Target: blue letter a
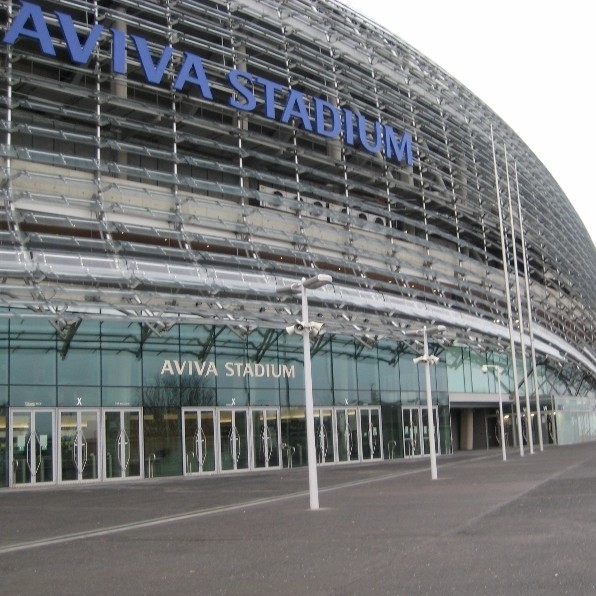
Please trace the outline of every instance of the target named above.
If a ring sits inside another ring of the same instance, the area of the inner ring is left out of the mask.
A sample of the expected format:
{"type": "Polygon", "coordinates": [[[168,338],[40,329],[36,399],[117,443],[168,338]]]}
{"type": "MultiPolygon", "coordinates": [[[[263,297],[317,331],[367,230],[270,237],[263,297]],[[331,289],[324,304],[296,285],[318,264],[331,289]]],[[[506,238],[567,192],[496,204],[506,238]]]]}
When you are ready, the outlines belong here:
{"type": "Polygon", "coordinates": [[[14,44],[19,36],[28,37],[39,41],[42,52],[47,55],[56,56],[56,54],[41,8],[37,5],[27,2],[22,2],[22,7],[12,22],[3,39],[3,43],[10,44],[14,44]],[[25,27],[30,18],[33,24],[33,29],[28,29],[25,27]]]}

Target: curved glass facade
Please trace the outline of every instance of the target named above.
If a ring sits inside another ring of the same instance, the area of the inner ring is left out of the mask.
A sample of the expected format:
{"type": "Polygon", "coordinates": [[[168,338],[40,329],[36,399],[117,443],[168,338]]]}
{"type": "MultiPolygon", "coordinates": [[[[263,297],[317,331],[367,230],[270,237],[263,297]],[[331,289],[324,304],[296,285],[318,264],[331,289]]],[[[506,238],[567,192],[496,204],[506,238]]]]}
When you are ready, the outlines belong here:
{"type": "Polygon", "coordinates": [[[4,422],[3,484],[237,470],[305,463],[303,362],[299,339],[284,332],[302,317],[299,301],[276,290],[317,273],[331,274],[334,284],[309,292],[311,319],[327,329],[312,345],[319,462],[325,463],[426,454],[428,410],[424,407],[422,373],[411,359],[422,350],[411,331],[425,325],[445,325],[445,333],[430,340],[440,362],[432,369],[439,451],[493,446],[492,418],[498,393],[494,377],[482,374],[482,364],[500,364],[512,445],[537,440],[530,427],[559,442],[593,439],[596,396],[595,300],[596,250],[577,214],[545,168],[506,124],[452,77],[393,35],[334,2],[211,1],[27,2],[1,0],[0,149],[2,206],[0,212],[0,405],[4,422]],[[82,429],[88,425],[97,436],[91,443],[82,429]],[[516,425],[515,416],[535,422],[516,425]]]}

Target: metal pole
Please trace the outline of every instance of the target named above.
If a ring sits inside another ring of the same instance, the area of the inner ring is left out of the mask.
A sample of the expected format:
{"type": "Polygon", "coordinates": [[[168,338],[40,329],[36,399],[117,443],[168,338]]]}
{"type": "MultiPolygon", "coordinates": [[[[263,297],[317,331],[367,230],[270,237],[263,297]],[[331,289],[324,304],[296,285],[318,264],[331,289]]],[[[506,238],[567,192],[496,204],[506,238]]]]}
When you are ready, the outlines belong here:
{"type": "Polygon", "coordinates": [[[534,447],[532,423],[531,416],[532,412],[530,403],[528,381],[524,331],[524,324],[521,295],[519,280],[519,270],[517,258],[516,240],[515,235],[514,216],[510,184],[507,152],[507,148],[504,146],[506,165],[506,171],[508,195],[508,201],[510,217],[512,252],[514,267],[514,273],[518,313],[519,325],[520,348],[522,359],[522,365],[524,384],[525,401],[527,414],[526,419],[526,425],[530,454],[534,454],[534,447]]]}
{"type": "Polygon", "coordinates": [[[531,358],[533,374],[537,422],[539,445],[540,452],[544,450],[542,426],[542,414],[540,408],[539,386],[537,369],[536,354],[533,330],[533,322],[530,287],[529,282],[528,262],[526,250],[521,203],[521,198],[519,190],[519,185],[517,169],[517,162],[514,162],[515,168],[516,187],[518,207],[518,216],[520,227],[522,250],[524,268],[525,286],[526,299],[528,315],[528,328],[530,336],[531,358]]]}
{"type": "Polygon", "coordinates": [[[437,468],[435,442],[434,415],[431,392],[430,363],[430,358],[428,348],[427,331],[425,325],[423,329],[425,369],[426,383],[426,395],[428,414],[429,440],[431,464],[431,479],[436,480],[437,478],[437,468]]]}
{"type": "Polygon", "coordinates": [[[502,400],[501,383],[501,367],[497,366],[495,369],[497,373],[498,392],[499,398],[500,429],[502,452],[502,457],[503,461],[506,461],[506,456],[505,435],[504,431],[503,408],[502,400]]]}
{"type": "Polygon", "coordinates": [[[316,463],[316,451],[314,425],[314,412],[312,386],[311,357],[310,348],[308,304],[306,290],[304,283],[306,280],[303,277],[301,286],[302,308],[302,321],[304,328],[303,338],[305,395],[307,434],[307,453],[310,501],[310,510],[319,510],[318,481],[316,463]]]}
{"type": "Polygon", "coordinates": [[[518,442],[519,444],[520,456],[524,457],[523,436],[521,424],[521,412],[517,376],[517,366],[515,348],[512,312],[507,263],[508,258],[505,241],[504,227],[498,178],[498,171],[492,123],[490,129],[494,165],[496,194],[499,220],[505,289],[507,308],[508,324],[510,343],[514,382],[514,392],[517,415],[518,442]]]}

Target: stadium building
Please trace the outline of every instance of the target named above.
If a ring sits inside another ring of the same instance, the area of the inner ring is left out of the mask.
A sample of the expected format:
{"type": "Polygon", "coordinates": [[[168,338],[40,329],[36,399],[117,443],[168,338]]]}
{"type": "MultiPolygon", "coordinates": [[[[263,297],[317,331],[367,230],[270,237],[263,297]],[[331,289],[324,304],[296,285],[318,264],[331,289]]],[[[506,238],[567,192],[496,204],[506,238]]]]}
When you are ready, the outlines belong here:
{"type": "Polygon", "coordinates": [[[0,485],[9,487],[230,472],[306,465],[305,388],[312,377],[317,462],[326,465],[428,455],[432,444],[439,454],[499,446],[499,402],[502,398],[505,441],[525,454],[546,444],[594,440],[596,433],[596,251],[587,231],[554,179],[516,134],[497,115],[447,73],[392,34],[332,0],[224,0],[1,1],[0,142],[0,485]],[[306,346],[310,347],[311,376],[304,373],[306,346]],[[292,291],[304,281],[306,305],[292,291]],[[426,368],[431,368],[429,409],[426,368]]]}

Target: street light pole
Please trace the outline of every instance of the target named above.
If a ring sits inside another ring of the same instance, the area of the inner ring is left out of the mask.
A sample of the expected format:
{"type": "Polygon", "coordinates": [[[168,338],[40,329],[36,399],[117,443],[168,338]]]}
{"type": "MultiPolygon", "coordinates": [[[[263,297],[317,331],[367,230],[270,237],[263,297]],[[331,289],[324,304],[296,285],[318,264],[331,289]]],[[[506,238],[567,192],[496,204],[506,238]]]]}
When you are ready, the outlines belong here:
{"type": "Polygon", "coordinates": [[[487,373],[489,368],[494,370],[496,374],[496,378],[498,387],[499,405],[500,427],[500,432],[502,452],[502,457],[503,461],[506,461],[506,455],[505,436],[504,429],[503,410],[502,397],[500,376],[503,371],[502,367],[498,365],[492,365],[484,364],[482,368],[483,373],[487,373]]]}
{"type": "Polygon", "coordinates": [[[332,282],[331,276],[324,274],[320,274],[311,278],[302,278],[301,282],[278,288],[277,293],[300,293],[302,301],[302,318],[301,325],[302,329],[298,331],[303,336],[304,370],[305,400],[306,412],[307,440],[307,452],[310,506],[310,510],[319,510],[319,504],[318,483],[316,461],[316,450],[314,424],[314,414],[310,344],[310,332],[314,327],[309,320],[307,293],[306,290],[319,288],[332,282]]]}
{"type": "Polygon", "coordinates": [[[438,331],[443,332],[446,328],[442,324],[428,328],[425,326],[420,330],[403,332],[407,335],[414,333],[423,333],[423,346],[424,352],[422,356],[413,359],[416,364],[423,362],[425,365],[426,391],[426,397],[428,416],[429,442],[431,465],[431,479],[436,480],[438,476],[437,471],[435,435],[434,412],[432,402],[431,386],[430,365],[438,362],[438,357],[429,354],[427,333],[438,331]]]}

